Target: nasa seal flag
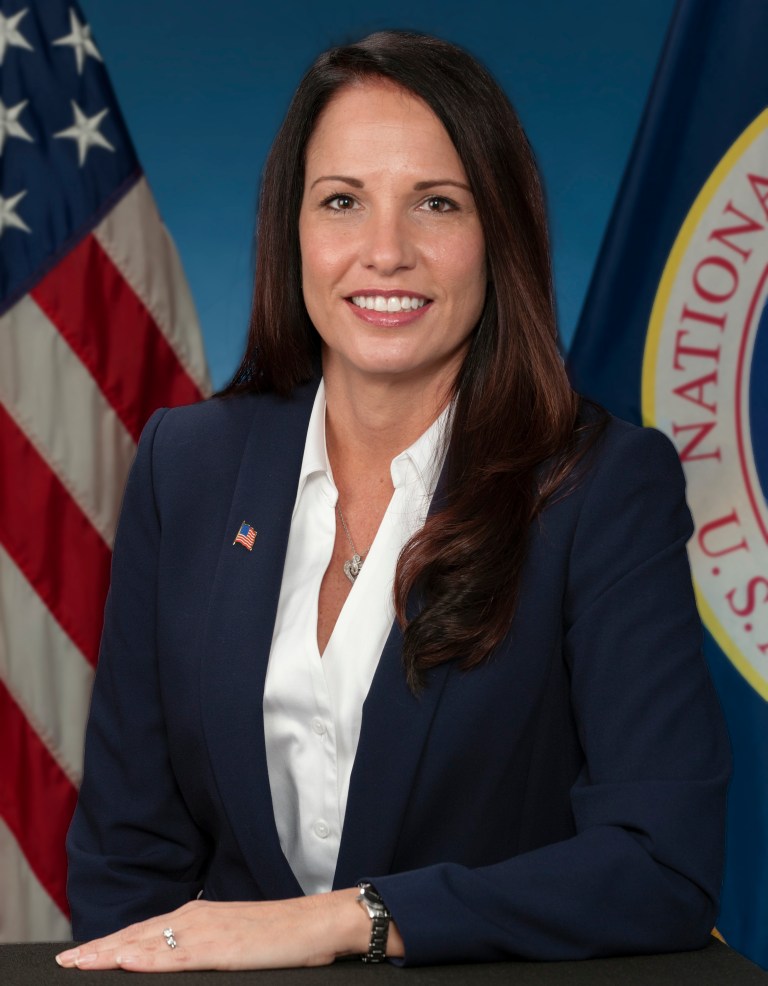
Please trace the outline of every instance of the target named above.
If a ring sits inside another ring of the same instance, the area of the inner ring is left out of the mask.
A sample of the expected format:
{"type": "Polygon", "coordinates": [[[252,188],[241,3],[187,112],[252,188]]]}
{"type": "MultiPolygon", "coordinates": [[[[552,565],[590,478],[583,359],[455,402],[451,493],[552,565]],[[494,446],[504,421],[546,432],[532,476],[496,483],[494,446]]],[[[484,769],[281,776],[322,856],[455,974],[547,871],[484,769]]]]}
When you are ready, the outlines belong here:
{"type": "Polygon", "coordinates": [[[688,552],[704,628],[705,653],[727,718],[735,760],[729,796],[726,865],[718,929],[729,943],[768,969],[768,71],[768,4],[746,0],[679,0],[627,169],[605,236],[569,358],[574,386],[625,419],[662,429],[676,445],[687,480],[687,493],[696,526],[688,552]]]}
{"type": "Polygon", "coordinates": [[[688,482],[688,499],[698,527],[689,548],[700,612],[710,633],[749,684],[768,700],[768,425],[768,109],[744,131],[720,161],[694,203],[670,252],[652,311],[642,367],[642,411],[644,423],[664,430],[676,442],[688,482]]]}

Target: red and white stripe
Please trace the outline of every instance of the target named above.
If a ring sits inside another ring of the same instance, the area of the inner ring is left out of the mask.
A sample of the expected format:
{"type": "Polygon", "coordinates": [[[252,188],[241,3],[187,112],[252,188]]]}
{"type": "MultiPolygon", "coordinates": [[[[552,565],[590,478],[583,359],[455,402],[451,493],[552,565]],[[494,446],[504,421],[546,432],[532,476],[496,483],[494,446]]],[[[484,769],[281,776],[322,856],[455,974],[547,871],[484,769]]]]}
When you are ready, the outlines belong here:
{"type": "Polygon", "coordinates": [[[193,402],[208,393],[207,373],[198,322],[177,254],[158,216],[147,184],[142,178],[107,217],[0,320],[0,750],[0,941],[69,937],[65,882],[64,838],[73,809],[81,773],[83,736],[108,584],[111,552],[122,491],[142,426],[155,407],[193,402]]]}

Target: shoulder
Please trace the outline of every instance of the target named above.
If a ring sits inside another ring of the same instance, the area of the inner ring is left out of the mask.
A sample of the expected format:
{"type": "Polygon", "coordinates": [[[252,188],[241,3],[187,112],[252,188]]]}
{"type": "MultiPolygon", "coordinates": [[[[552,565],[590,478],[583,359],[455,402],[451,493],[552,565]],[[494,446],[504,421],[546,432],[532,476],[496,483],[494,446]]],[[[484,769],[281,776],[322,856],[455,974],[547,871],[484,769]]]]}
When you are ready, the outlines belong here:
{"type": "Polygon", "coordinates": [[[580,605],[609,580],[617,579],[647,558],[661,552],[683,548],[694,530],[686,501],[684,474],[674,445],[661,431],[637,426],[587,406],[579,424],[576,465],[551,496],[533,529],[532,560],[543,569],[558,569],[570,590],[578,590],[580,605]]]}
{"type": "Polygon", "coordinates": [[[177,453],[188,454],[190,450],[200,452],[209,449],[220,449],[222,445],[231,448],[244,444],[249,434],[262,397],[253,395],[244,395],[229,398],[213,397],[200,403],[156,411],[148,423],[142,441],[150,438],[155,450],[172,456],[177,453]]]}
{"type": "Polygon", "coordinates": [[[282,397],[273,393],[257,394],[246,394],[212,398],[196,404],[155,411],[145,427],[141,442],[151,445],[155,456],[161,455],[170,459],[196,457],[219,459],[228,458],[241,453],[255,429],[265,441],[279,440],[288,434],[304,432],[319,381],[314,380],[297,388],[290,397],[282,397]]]}
{"type": "Polygon", "coordinates": [[[572,500],[570,519],[570,557],[569,568],[571,585],[579,585],[578,593],[583,602],[599,595],[607,583],[615,583],[632,571],[647,565],[651,558],[679,556],[681,568],[687,570],[685,546],[693,531],[693,522],[685,499],[685,478],[674,444],[662,433],[654,429],[639,427],[611,417],[585,456],[572,500]]]}
{"type": "Polygon", "coordinates": [[[582,447],[580,457],[566,486],[575,493],[575,499],[580,507],[593,498],[601,499],[601,495],[615,499],[624,494],[639,495],[646,491],[662,496],[666,493],[677,499],[683,498],[685,491],[685,476],[675,446],[665,434],[653,428],[639,426],[615,417],[599,409],[587,405],[582,414],[578,430],[578,437],[582,447]]]}
{"type": "Polygon", "coordinates": [[[598,466],[609,464],[617,460],[624,461],[630,459],[636,463],[639,468],[666,468],[680,474],[681,469],[677,452],[673,443],[664,433],[654,428],[638,426],[608,414],[606,426],[597,444],[598,466]]]}
{"type": "Polygon", "coordinates": [[[176,491],[183,487],[223,489],[235,482],[244,456],[275,445],[288,453],[293,447],[301,453],[318,380],[298,388],[290,398],[284,398],[272,393],[214,397],[197,404],[156,411],[146,424],[140,440],[135,469],[142,474],[148,473],[158,494],[176,491]]]}
{"type": "Polygon", "coordinates": [[[138,476],[147,475],[158,496],[207,483],[216,475],[220,486],[234,480],[253,425],[259,398],[248,396],[225,399],[213,398],[197,404],[157,410],[148,421],[141,435],[134,471],[138,476]]]}

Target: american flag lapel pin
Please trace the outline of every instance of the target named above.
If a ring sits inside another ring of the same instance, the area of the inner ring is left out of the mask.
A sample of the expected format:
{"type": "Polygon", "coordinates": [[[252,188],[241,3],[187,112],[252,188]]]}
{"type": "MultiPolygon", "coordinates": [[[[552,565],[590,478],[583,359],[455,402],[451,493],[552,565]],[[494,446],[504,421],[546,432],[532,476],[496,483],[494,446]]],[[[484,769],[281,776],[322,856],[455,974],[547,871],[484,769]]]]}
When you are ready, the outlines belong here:
{"type": "Polygon", "coordinates": [[[257,531],[247,522],[243,521],[233,542],[233,546],[239,544],[243,546],[248,550],[251,551],[254,545],[255,540],[257,536],[257,531]]]}

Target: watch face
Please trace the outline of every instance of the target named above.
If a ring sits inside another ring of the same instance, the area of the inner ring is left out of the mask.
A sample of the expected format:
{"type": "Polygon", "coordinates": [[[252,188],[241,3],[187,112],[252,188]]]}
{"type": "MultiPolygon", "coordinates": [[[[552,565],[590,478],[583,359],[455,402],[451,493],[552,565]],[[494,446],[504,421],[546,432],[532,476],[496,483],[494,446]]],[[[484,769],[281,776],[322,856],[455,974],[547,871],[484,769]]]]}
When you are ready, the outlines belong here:
{"type": "Polygon", "coordinates": [[[362,883],[358,885],[360,893],[357,899],[365,908],[372,919],[376,917],[389,917],[389,913],[383,900],[371,884],[366,884],[362,883]]]}

